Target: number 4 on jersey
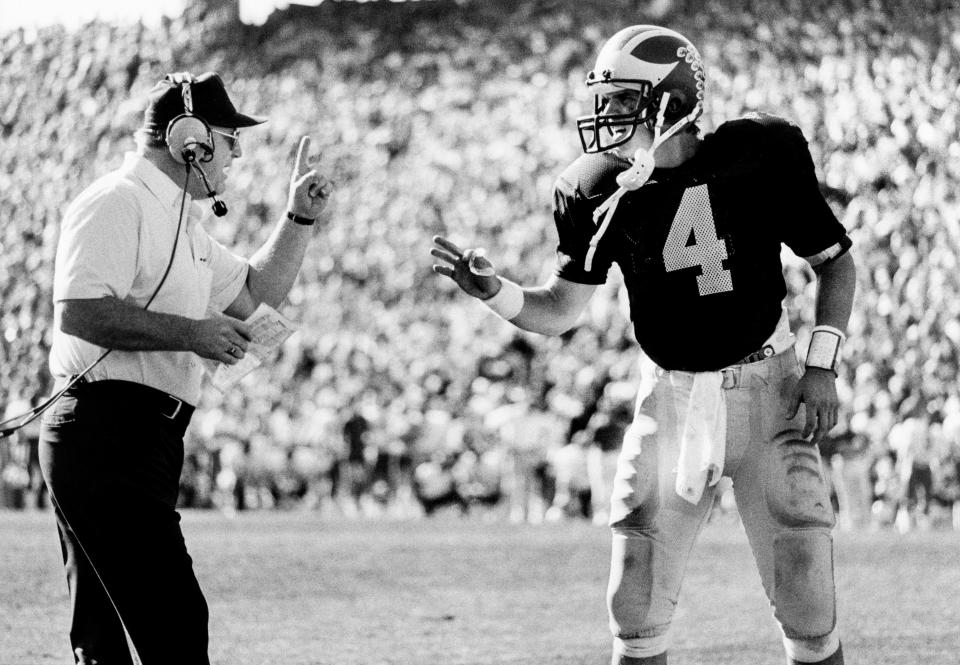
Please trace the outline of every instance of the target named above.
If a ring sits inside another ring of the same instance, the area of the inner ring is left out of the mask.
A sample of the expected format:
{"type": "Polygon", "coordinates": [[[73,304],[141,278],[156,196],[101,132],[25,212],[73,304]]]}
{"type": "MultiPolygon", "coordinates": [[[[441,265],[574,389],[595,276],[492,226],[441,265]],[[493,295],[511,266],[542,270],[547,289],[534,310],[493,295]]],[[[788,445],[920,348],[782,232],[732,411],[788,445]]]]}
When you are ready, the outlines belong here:
{"type": "Polygon", "coordinates": [[[667,237],[663,252],[664,265],[667,272],[699,266],[702,272],[697,277],[699,294],[703,296],[733,290],[731,271],[722,267],[722,261],[728,257],[726,245],[717,235],[706,183],[685,190],[667,237]],[[694,244],[688,244],[692,233],[694,244]]]}

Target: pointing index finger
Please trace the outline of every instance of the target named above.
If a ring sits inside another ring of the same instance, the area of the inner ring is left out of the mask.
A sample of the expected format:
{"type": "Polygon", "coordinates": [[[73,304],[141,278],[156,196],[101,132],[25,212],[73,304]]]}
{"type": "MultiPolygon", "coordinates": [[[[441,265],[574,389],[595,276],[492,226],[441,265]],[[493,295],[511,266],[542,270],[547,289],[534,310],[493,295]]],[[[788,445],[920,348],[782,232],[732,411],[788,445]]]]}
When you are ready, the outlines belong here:
{"type": "Polygon", "coordinates": [[[310,170],[309,159],[309,151],[311,139],[307,134],[301,138],[298,149],[296,160],[296,174],[298,178],[310,170]]]}

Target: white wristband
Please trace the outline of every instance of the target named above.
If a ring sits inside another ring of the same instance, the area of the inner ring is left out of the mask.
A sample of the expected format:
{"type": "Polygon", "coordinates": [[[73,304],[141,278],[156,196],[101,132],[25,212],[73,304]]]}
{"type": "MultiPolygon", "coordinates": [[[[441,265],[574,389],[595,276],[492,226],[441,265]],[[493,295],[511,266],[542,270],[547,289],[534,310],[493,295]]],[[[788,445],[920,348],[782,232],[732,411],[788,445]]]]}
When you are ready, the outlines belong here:
{"type": "Polygon", "coordinates": [[[522,288],[515,283],[501,276],[499,278],[501,282],[501,288],[495,295],[487,299],[481,301],[485,305],[502,318],[509,321],[517,316],[523,308],[524,300],[524,294],[522,288]]]}
{"type": "Polygon", "coordinates": [[[832,326],[819,325],[814,327],[811,337],[805,364],[805,366],[826,369],[836,373],[839,364],[840,348],[846,336],[842,331],[832,326]]]}

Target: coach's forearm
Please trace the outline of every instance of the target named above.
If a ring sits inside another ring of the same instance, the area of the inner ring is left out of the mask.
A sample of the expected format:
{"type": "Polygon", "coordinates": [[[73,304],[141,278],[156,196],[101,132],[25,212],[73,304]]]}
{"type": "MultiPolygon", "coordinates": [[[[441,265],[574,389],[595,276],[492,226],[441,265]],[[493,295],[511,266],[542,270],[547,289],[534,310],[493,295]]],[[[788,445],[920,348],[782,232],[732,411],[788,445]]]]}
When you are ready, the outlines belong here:
{"type": "Polygon", "coordinates": [[[192,351],[192,341],[195,336],[196,320],[176,315],[150,311],[113,297],[104,297],[96,299],[72,299],[59,302],[56,309],[56,323],[64,333],[75,336],[103,348],[127,351],[192,351]]]}
{"type": "Polygon", "coordinates": [[[284,217],[277,225],[267,242],[249,260],[250,267],[247,278],[247,286],[256,303],[265,303],[275,308],[279,306],[291,289],[302,265],[307,247],[313,235],[313,227],[296,224],[284,217]]]}

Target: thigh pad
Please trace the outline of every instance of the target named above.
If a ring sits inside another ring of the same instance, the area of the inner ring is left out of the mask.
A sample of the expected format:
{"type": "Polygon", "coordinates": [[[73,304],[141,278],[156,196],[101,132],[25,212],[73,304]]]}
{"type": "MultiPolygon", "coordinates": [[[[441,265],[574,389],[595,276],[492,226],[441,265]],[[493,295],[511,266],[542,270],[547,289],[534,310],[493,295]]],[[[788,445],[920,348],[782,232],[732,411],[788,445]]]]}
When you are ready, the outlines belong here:
{"type": "Polygon", "coordinates": [[[767,480],[765,484],[765,498],[771,514],[778,523],[786,527],[833,527],[835,520],[827,486],[822,472],[819,453],[816,446],[800,438],[799,432],[791,430],[775,438],[768,459],[772,468],[768,469],[767,480]]]}

